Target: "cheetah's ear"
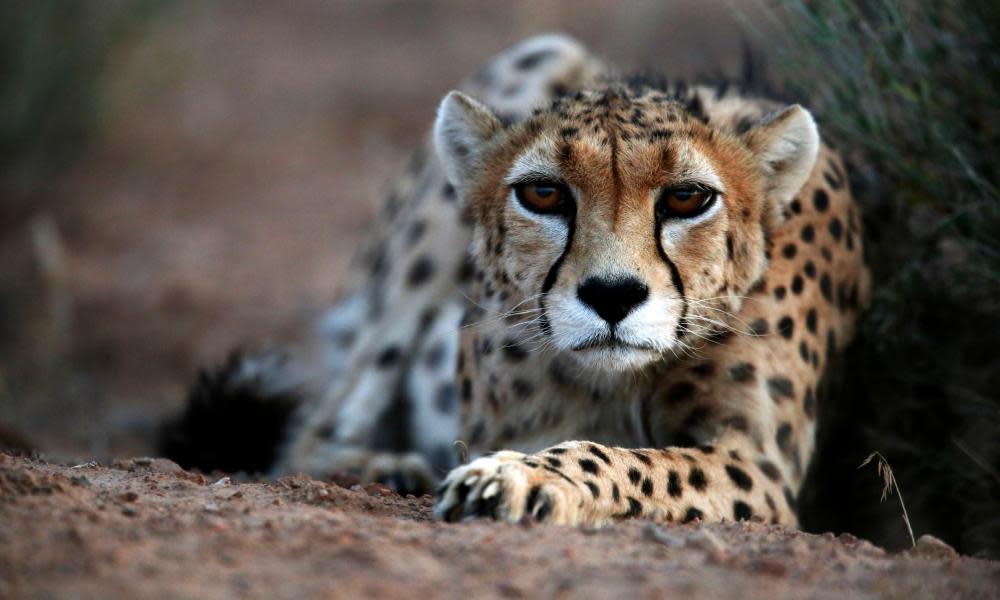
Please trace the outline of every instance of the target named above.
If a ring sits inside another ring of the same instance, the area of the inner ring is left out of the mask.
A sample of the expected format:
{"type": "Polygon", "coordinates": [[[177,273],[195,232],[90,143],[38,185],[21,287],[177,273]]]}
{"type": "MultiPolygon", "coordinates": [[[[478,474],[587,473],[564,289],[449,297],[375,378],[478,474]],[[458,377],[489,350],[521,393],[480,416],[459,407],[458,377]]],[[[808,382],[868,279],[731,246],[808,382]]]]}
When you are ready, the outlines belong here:
{"type": "Polygon", "coordinates": [[[811,114],[797,103],[768,117],[744,134],[744,140],[753,152],[766,179],[766,190],[773,225],[778,223],[784,208],[802,188],[812,171],[819,149],[819,136],[816,124],[811,114]]]}
{"type": "Polygon", "coordinates": [[[443,100],[438,110],[433,135],[436,151],[444,166],[447,177],[460,193],[466,190],[482,165],[483,149],[487,142],[503,129],[501,122],[489,109],[470,97],[458,91],[452,91],[443,100]]]}

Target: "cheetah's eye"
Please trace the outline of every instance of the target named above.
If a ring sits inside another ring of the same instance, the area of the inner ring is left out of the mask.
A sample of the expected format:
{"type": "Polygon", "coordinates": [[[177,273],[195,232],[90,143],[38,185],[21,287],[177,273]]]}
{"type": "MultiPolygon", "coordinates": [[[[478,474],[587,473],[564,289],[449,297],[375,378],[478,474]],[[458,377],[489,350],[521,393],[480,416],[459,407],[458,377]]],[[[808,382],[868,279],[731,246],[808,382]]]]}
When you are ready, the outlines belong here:
{"type": "Polygon", "coordinates": [[[702,214],[713,204],[717,197],[717,193],[711,190],[699,188],[674,188],[663,191],[657,205],[657,210],[661,218],[691,218],[702,214]]]}
{"type": "Polygon", "coordinates": [[[514,186],[515,195],[520,203],[530,211],[543,214],[561,213],[565,211],[569,201],[570,194],[563,184],[545,182],[518,184],[514,186]]]}

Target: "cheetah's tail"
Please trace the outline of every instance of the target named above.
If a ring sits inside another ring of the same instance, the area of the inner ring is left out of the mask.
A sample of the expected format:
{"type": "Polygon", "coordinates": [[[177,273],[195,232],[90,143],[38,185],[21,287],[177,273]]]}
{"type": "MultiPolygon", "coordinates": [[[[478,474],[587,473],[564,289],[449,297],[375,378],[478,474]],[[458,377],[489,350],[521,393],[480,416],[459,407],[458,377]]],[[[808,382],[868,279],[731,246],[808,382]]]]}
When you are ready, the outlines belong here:
{"type": "Polygon", "coordinates": [[[226,472],[266,473],[275,462],[284,443],[289,425],[306,396],[305,378],[286,352],[267,351],[258,353],[233,352],[223,365],[211,370],[202,370],[189,391],[187,406],[180,415],[163,424],[159,432],[158,447],[160,453],[187,469],[194,468],[207,472],[218,470],[226,472]]]}

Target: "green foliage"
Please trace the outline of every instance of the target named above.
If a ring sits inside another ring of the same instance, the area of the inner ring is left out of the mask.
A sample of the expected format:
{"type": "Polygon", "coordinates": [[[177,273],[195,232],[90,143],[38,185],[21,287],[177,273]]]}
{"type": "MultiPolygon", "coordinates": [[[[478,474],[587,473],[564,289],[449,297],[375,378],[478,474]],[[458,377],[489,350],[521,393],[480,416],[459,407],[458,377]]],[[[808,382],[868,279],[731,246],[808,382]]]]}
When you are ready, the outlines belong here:
{"type": "Polygon", "coordinates": [[[65,164],[94,133],[98,123],[101,80],[104,66],[111,54],[141,28],[167,0],[127,0],[103,2],[68,2],[64,0],[10,0],[4,2],[3,17],[0,21],[0,187],[5,203],[23,201],[23,195],[55,168],[65,164]]]}
{"type": "Polygon", "coordinates": [[[827,389],[812,496],[805,498],[807,527],[852,530],[882,543],[899,546],[907,539],[890,513],[865,514],[871,493],[850,471],[869,451],[880,450],[892,462],[901,487],[914,497],[913,525],[918,534],[933,533],[970,552],[1000,554],[1000,479],[994,466],[1000,463],[1000,218],[997,157],[1000,146],[1000,12],[994,0],[825,1],[779,0],[758,7],[764,18],[756,27],[762,45],[775,49],[775,78],[815,111],[824,137],[844,153],[852,167],[852,187],[864,207],[867,250],[875,281],[874,299],[861,326],[860,340],[848,353],[842,374],[827,389]]]}

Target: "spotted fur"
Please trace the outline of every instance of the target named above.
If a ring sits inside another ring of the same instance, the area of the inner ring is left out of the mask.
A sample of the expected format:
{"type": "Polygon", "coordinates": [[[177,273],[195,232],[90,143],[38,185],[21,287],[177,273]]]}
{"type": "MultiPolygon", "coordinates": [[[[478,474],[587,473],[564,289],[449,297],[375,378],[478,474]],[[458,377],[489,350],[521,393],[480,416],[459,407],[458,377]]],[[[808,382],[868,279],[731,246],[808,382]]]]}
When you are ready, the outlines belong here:
{"type": "Polygon", "coordinates": [[[844,163],[820,138],[809,112],[741,94],[733,88],[666,86],[614,79],[574,41],[559,35],[526,41],[502,54],[442,103],[433,138],[394,188],[346,286],[344,300],[325,317],[321,332],[330,345],[332,383],[325,397],[304,410],[275,470],[323,472],[350,467],[377,479],[398,469],[415,488],[442,480],[435,513],[448,520],[473,517],[599,524],[640,515],[678,521],[757,519],[795,525],[795,500],[813,450],[818,384],[832,354],[846,346],[869,292],[857,207],[848,190],[844,163]],[[511,189],[528,180],[559,181],[572,197],[559,216],[540,216],[525,209],[511,189]],[[701,217],[676,219],[659,208],[664,191],[683,184],[712,189],[717,199],[701,217]],[[473,460],[456,467],[453,441],[463,441],[473,460]]]}

